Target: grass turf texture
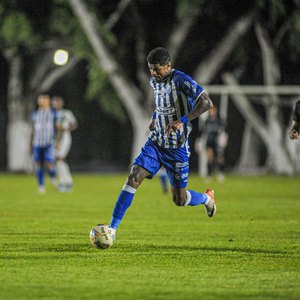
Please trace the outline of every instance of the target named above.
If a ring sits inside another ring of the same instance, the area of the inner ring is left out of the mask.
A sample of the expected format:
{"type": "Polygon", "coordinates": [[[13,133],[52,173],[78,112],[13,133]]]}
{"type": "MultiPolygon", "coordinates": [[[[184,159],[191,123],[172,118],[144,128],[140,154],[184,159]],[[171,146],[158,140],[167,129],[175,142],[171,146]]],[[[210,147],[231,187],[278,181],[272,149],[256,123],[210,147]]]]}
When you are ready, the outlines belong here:
{"type": "MultiPolygon", "coordinates": [[[[217,215],[211,219],[206,216],[203,206],[182,208],[174,205],[169,195],[162,194],[158,179],[148,180],[141,186],[117,233],[117,240],[112,249],[100,250],[91,247],[88,236],[91,227],[98,223],[109,222],[114,203],[127,175],[109,176],[75,175],[75,190],[69,194],[57,193],[48,184],[46,195],[36,194],[36,184],[33,176],[1,175],[0,176],[0,217],[1,221],[0,268],[0,299],[220,299],[300,299],[300,205],[299,178],[277,177],[242,177],[228,176],[224,183],[211,182],[209,186],[215,188],[218,207],[217,215]]],[[[202,191],[208,186],[195,176],[189,178],[189,188],[202,191]]]]}

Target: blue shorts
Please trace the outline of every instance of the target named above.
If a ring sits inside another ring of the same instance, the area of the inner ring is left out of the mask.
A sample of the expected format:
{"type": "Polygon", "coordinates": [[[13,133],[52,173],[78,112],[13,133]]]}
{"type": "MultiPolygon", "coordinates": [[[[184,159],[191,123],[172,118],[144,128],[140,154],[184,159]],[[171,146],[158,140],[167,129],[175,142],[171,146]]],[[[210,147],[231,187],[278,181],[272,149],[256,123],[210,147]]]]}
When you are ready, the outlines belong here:
{"type": "Polygon", "coordinates": [[[36,162],[40,161],[41,162],[49,162],[51,163],[55,161],[55,150],[54,145],[47,145],[49,146],[42,147],[38,146],[34,146],[33,149],[34,161],[36,162]]]}
{"type": "Polygon", "coordinates": [[[167,172],[170,182],[173,187],[180,188],[184,188],[187,186],[189,171],[189,159],[190,153],[188,144],[182,147],[174,149],[166,149],[159,146],[154,142],[149,139],[144,146],[141,151],[141,152],[132,165],[138,165],[148,171],[151,175],[147,178],[152,178],[159,170],[163,165],[167,172]]]}

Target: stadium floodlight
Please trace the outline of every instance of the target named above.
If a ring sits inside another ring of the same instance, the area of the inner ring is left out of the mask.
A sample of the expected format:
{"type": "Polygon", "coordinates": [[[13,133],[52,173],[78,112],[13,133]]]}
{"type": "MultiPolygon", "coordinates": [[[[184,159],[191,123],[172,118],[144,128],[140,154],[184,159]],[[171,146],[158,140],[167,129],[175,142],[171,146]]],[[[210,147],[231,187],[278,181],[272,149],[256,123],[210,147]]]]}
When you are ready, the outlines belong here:
{"type": "Polygon", "coordinates": [[[68,61],[69,55],[68,51],[60,49],[59,49],[55,51],[54,54],[53,60],[55,64],[61,66],[66,65],[68,61]]]}

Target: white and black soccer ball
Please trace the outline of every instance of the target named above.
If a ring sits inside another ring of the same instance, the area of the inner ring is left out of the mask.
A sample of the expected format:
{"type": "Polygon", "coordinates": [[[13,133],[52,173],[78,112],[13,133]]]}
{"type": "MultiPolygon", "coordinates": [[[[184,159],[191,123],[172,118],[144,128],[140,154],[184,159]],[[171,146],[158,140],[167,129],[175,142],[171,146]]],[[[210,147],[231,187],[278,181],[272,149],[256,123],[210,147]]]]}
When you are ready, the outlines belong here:
{"type": "Polygon", "coordinates": [[[111,234],[111,230],[108,225],[104,224],[98,224],[91,229],[89,237],[92,245],[97,248],[100,249],[105,249],[110,247],[113,245],[114,241],[113,235],[111,234]]]}

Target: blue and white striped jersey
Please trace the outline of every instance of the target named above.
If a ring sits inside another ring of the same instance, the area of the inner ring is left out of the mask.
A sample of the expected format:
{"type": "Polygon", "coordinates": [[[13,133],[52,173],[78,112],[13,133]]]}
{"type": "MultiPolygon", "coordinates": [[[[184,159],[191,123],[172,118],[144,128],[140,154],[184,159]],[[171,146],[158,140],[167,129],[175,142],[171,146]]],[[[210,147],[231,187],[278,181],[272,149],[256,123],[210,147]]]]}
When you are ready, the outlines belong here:
{"type": "Polygon", "coordinates": [[[45,147],[46,146],[54,144],[56,131],[55,126],[60,122],[60,118],[58,112],[50,108],[45,110],[43,109],[38,109],[34,111],[32,116],[34,133],[33,140],[33,146],[45,147]]]}
{"type": "Polygon", "coordinates": [[[178,148],[184,145],[188,140],[188,136],[192,128],[191,122],[187,122],[181,129],[176,132],[172,131],[168,139],[166,132],[167,125],[172,121],[178,120],[183,116],[188,114],[194,107],[196,102],[204,89],[199,85],[188,75],[180,71],[173,69],[169,78],[162,82],[156,82],[152,76],[150,80],[150,84],[153,88],[156,107],[156,122],[155,129],[149,133],[149,138],[163,148],[178,148]]]}

